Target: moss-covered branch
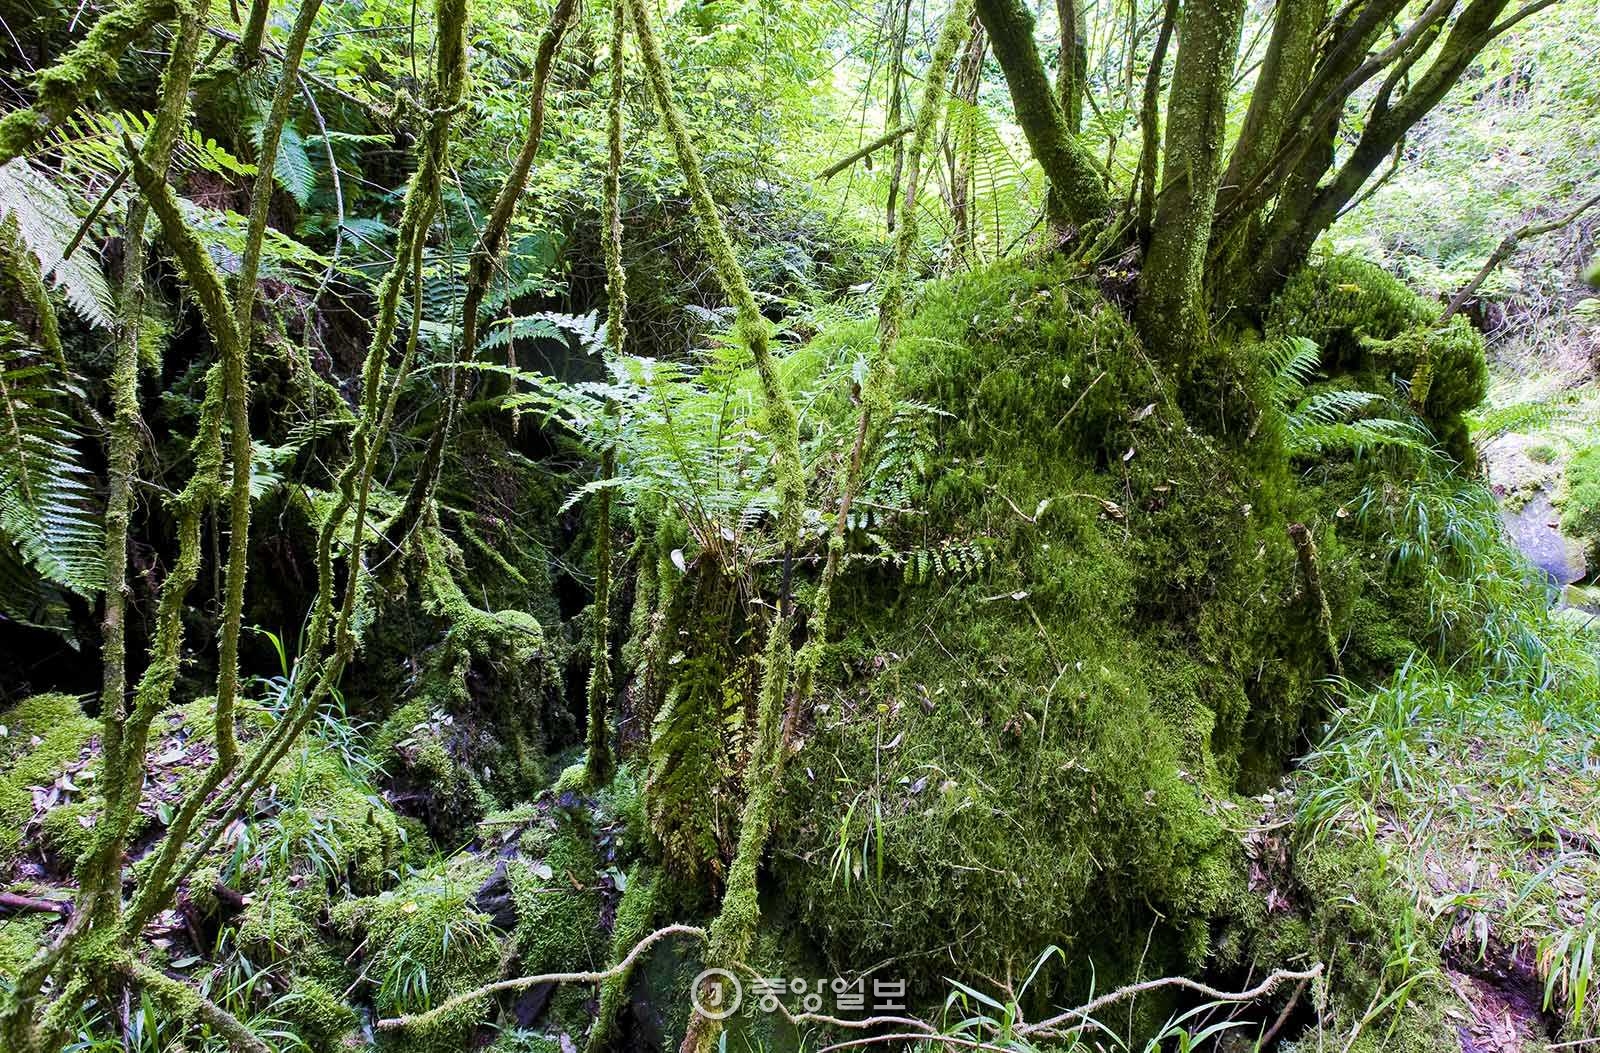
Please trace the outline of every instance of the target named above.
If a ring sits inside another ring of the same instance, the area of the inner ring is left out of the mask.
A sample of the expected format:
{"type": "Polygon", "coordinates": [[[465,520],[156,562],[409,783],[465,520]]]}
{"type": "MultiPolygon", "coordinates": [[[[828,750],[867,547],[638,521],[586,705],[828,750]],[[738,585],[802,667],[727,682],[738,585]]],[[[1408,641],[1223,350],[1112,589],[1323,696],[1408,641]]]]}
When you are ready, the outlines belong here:
{"type": "Polygon", "coordinates": [[[1000,63],[1010,89],[1017,120],[1052,186],[1051,200],[1060,220],[1080,225],[1105,216],[1112,206],[1102,172],[1094,159],[1074,136],[1046,73],[1034,39],[1034,16],[1022,0],[976,0],[977,13],[989,35],[994,53],[1000,63]]]}
{"type": "Polygon", "coordinates": [[[1147,346],[1168,357],[1180,356],[1193,348],[1206,329],[1206,303],[1201,282],[1220,180],[1229,90],[1243,23],[1244,0],[1225,0],[1215,3],[1184,5],[1168,111],[1164,155],[1164,188],[1158,196],[1153,228],[1140,279],[1140,292],[1135,318],[1147,346]]]}
{"type": "MultiPolygon", "coordinates": [[[[231,341],[220,341],[232,477],[230,489],[230,537],[225,577],[226,587],[219,645],[216,720],[220,766],[231,767],[237,758],[237,742],[232,722],[238,686],[238,652],[248,560],[250,520],[250,483],[252,452],[248,412],[249,390],[248,358],[255,294],[269,207],[274,187],[277,150],[299,83],[298,74],[306,41],[322,0],[303,0],[285,51],[280,78],[264,129],[245,247],[235,290],[233,333],[231,341]]],[[[215,334],[222,323],[207,317],[215,334]]]]}
{"type": "MultiPolygon", "coordinates": [[[[604,250],[607,278],[607,341],[611,355],[620,356],[625,345],[626,275],[622,257],[621,169],[623,156],[624,52],[626,32],[626,13],[623,0],[614,0],[610,41],[611,59],[607,131],[608,157],[604,188],[604,250]]],[[[612,690],[610,659],[610,628],[612,540],[611,528],[612,488],[606,484],[597,495],[595,529],[595,585],[592,612],[591,673],[587,697],[588,710],[587,777],[591,787],[609,784],[614,768],[607,717],[612,690]]],[[[601,482],[610,483],[616,474],[616,446],[609,438],[602,453],[601,482]]]]}
{"type": "MultiPolygon", "coordinates": [[[[140,429],[137,390],[138,330],[143,314],[142,237],[149,201],[143,197],[130,208],[125,266],[123,316],[112,380],[113,418],[107,528],[106,672],[102,703],[104,770],[100,783],[106,806],[91,849],[78,868],[88,912],[96,922],[115,916],[120,907],[120,859],[143,784],[145,739],[150,718],[169,695],[181,648],[183,596],[198,570],[198,514],[214,485],[214,424],[216,384],[208,381],[206,400],[214,417],[207,421],[205,405],[196,444],[196,469],[185,495],[193,516],[180,512],[179,559],[163,585],[151,660],[141,677],[134,706],[130,710],[125,695],[125,648],[122,624],[130,505],[140,429]]],[[[183,12],[162,82],[161,104],[137,156],[148,171],[164,173],[187,117],[189,87],[196,66],[200,29],[209,11],[209,0],[200,0],[183,12]]]]}
{"type": "Polygon", "coordinates": [[[630,8],[647,77],[680,168],[684,176],[701,235],[722,288],[735,309],[737,334],[751,351],[762,386],[768,429],[774,442],[779,506],[778,536],[790,550],[798,543],[805,492],[796,415],[770,349],[770,326],[760,312],[704,176],[699,153],[675,101],[670,75],[647,13],[640,0],[625,0],[630,8]]]}
{"type": "Polygon", "coordinates": [[[106,80],[113,76],[125,51],[158,23],[171,19],[178,7],[170,0],[126,0],[98,20],[85,38],[55,65],[39,73],[34,81],[35,102],[0,118],[0,166],[21,156],[69,117],[106,80]]]}
{"type": "Polygon", "coordinates": [[[808,624],[809,637],[796,662],[797,688],[791,703],[787,734],[793,736],[804,709],[826,637],[833,585],[843,556],[851,509],[862,482],[865,455],[874,416],[886,413],[893,353],[900,334],[912,254],[917,244],[917,204],[924,159],[929,156],[939,115],[944,112],[947,80],[957,51],[969,27],[970,0],[958,0],[948,14],[923,79],[923,94],[907,156],[900,220],[893,253],[880,300],[876,345],[861,387],[861,399],[854,439],[849,454],[819,586],[808,624]]]}
{"type": "MultiPolygon", "coordinates": [[[[462,309],[461,339],[456,362],[470,362],[476,354],[481,309],[497,266],[508,226],[523,192],[542,138],[548,80],[553,60],[576,10],[576,0],[559,0],[536,49],[527,130],[510,169],[499,189],[470,260],[462,309]]],[[[438,484],[445,448],[460,406],[466,395],[471,372],[459,368],[452,370],[441,420],[435,428],[389,539],[397,546],[419,521],[438,484]]]]}
{"type": "Polygon", "coordinates": [[[130,959],[124,959],[117,967],[131,981],[157,998],[174,1018],[193,1020],[207,1024],[228,1043],[229,1047],[241,1053],[273,1053],[273,1049],[253,1033],[244,1023],[190,986],[151,967],[130,959]]]}

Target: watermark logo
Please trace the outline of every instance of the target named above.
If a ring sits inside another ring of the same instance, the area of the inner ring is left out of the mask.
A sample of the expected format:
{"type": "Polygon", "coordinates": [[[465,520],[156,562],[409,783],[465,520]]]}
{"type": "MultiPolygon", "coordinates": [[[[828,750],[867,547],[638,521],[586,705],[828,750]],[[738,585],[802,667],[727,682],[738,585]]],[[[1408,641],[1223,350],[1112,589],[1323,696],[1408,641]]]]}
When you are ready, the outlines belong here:
{"type": "Polygon", "coordinates": [[[743,1009],[743,1016],[782,1013],[787,1016],[828,1011],[846,1015],[870,1012],[905,1011],[906,984],[904,980],[872,979],[869,1002],[867,979],[756,977],[750,981],[750,1000],[745,1000],[745,985],[730,971],[714,968],[705,970],[695,977],[690,993],[693,1006],[702,1015],[715,1020],[726,1020],[743,1009]]]}
{"type": "Polygon", "coordinates": [[[695,977],[691,987],[691,1002],[696,1012],[712,1020],[726,1020],[737,1012],[743,1000],[743,987],[737,977],[729,971],[718,968],[711,968],[703,971],[695,977]]]}

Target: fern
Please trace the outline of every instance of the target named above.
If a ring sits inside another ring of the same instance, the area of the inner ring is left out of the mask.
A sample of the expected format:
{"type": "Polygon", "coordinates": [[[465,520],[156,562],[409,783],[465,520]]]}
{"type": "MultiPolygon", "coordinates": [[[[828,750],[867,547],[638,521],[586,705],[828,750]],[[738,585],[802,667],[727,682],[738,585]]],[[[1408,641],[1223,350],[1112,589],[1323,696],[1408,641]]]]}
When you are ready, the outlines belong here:
{"type": "Polygon", "coordinates": [[[1421,452],[1432,450],[1431,434],[1419,420],[1369,416],[1371,412],[1387,405],[1387,400],[1374,393],[1348,389],[1328,389],[1306,394],[1320,367],[1320,350],[1314,342],[1302,337],[1288,337],[1271,342],[1265,350],[1269,398],[1274,409],[1283,417],[1285,448],[1291,457],[1302,457],[1344,451],[1359,454],[1379,447],[1400,448],[1421,452]]]}
{"type": "Polygon", "coordinates": [[[75,312],[92,325],[110,326],[114,314],[113,299],[108,281],[91,251],[81,247],[69,260],[62,257],[81,223],[69,205],[69,194],[25,159],[18,159],[0,168],[0,222],[13,221],[24,245],[39,261],[40,273],[53,280],[75,312]]]}
{"type": "Polygon", "coordinates": [[[35,571],[48,580],[86,596],[102,589],[104,581],[103,554],[104,535],[90,473],[82,465],[70,419],[55,405],[62,398],[47,366],[13,347],[0,350],[0,532],[35,571]]]}
{"type": "Polygon", "coordinates": [[[274,165],[274,177],[276,182],[293,197],[299,206],[303,208],[309,203],[316,181],[316,174],[304,139],[291,123],[285,123],[282,129],[274,165]]]}
{"type": "Polygon", "coordinates": [[[1475,437],[1482,441],[1492,440],[1511,433],[1536,431],[1570,420],[1577,415],[1579,409],[1575,395],[1570,392],[1561,392],[1542,398],[1527,400],[1488,409],[1481,413],[1469,416],[1469,425],[1475,437]]]}

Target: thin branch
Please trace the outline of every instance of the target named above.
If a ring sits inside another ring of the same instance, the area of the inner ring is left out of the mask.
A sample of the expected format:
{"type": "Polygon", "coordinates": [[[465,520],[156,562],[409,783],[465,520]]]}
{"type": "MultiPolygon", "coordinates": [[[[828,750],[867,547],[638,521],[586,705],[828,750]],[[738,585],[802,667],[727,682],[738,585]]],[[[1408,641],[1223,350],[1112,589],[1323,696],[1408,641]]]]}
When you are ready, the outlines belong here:
{"type": "Polygon", "coordinates": [[[1049,1036],[1059,1032],[1062,1025],[1074,1019],[1084,1022],[1092,1020],[1095,1013],[1108,1006],[1150,991],[1170,987],[1181,987],[1216,1001],[1233,1002],[1253,1001],[1269,993],[1284,982],[1313,980],[1323,973],[1323,965],[1319,963],[1310,969],[1302,971],[1282,970],[1275,971],[1254,987],[1238,992],[1226,992],[1186,977],[1176,976],[1157,979],[1129,985],[1107,993],[1075,1009],[1068,1010],[1036,1023],[1019,1025],[1017,1031],[1019,1035],[1039,1034],[1049,1036]]]}
{"type": "Polygon", "coordinates": [[[1514,253],[1523,240],[1540,236],[1568,226],[1591,208],[1600,203],[1600,193],[1596,193],[1565,214],[1553,220],[1528,223],[1506,235],[1472,279],[1456,293],[1439,319],[1438,325],[1446,324],[1478,290],[1489,275],[1514,253]]]}
{"type": "Polygon", "coordinates": [[[379,1031],[397,1030],[425,1025],[481,998],[505,992],[518,991],[542,984],[581,983],[597,983],[626,972],[642,954],[659,941],[673,935],[691,936],[700,940],[707,939],[704,928],[681,924],[673,924],[654,931],[641,939],[625,957],[615,965],[602,971],[541,974],[499,981],[459,994],[426,1011],[377,1020],[376,1026],[379,1031]]]}
{"type": "Polygon", "coordinates": [[[913,131],[916,123],[906,123],[885,133],[854,152],[832,163],[817,173],[815,179],[825,182],[878,150],[895,142],[913,131]]]}

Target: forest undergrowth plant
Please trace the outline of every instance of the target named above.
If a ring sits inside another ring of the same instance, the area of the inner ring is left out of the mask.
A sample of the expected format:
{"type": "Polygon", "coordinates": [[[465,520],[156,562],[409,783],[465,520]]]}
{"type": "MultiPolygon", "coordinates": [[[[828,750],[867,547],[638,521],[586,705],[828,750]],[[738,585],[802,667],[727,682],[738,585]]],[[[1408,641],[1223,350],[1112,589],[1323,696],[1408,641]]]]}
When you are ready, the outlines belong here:
{"type": "Polygon", "coordinates": [[[1571,1036],[1592,1034],[1595,997],[1584,979],[1594,911],[1595,861],[1571,836],[1593,823],[1594,804],[1583,788],[1600,717],[1593,700],[1600,673],[1592,636],[1550,610],[1550,594],[1502,535],[1494,502],[1476,481],[1436,476],[1405,489],[1366,493],[1356,519],[1374,533],[1400,587],[1417,589],[1424,628],[1432,634],[1432,654],[1417,653],[1378,685],[1337,684],[1338,707],[1321,744],[1303,762],[1295,779],[1298,835],[1311,853],[1345,851],[1340,845],[1369,845],[1418,903],[1420,916],[1406,944],[1423,963],[1421,981],[1415,969],[1401,970],[1367,1009],[1350,1011],[1357,1030],[1385,1013],[1418,982],[1427,983],[1427,953],[1465,964],[1522,958],[1533,963],[1544,986],[1546,1007],[1560,1011],[1571,1036]]]}

